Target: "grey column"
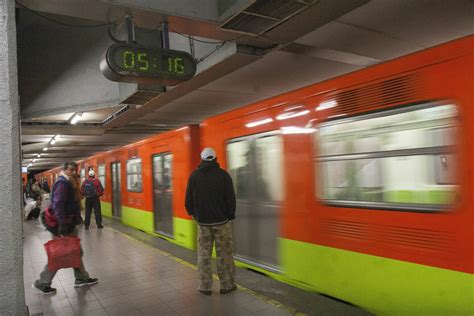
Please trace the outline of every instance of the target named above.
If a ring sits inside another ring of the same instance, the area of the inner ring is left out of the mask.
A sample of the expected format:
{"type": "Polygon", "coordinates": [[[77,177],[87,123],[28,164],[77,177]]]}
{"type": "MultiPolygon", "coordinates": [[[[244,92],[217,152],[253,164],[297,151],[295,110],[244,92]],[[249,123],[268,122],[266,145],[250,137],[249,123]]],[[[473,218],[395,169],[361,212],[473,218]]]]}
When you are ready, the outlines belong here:
{"type": "Polygon", "coordinates": [[[0,180],[2,184],[0,191],[0,315],[26,315],[23,279],[22,227],[21,180],[20,139],[20,129],[18,95],[17,60],[16,41],[15,8],[14,0],[0,0],[0,180]]]}

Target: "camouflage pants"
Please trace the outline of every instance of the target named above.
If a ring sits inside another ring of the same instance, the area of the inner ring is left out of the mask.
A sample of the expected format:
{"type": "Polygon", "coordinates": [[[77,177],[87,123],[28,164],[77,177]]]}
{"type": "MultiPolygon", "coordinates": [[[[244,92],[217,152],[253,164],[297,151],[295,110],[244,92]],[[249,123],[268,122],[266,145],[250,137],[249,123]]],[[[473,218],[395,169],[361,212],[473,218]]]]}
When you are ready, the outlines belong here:
{"type": "Polygon", "coordinates": [[[198,260],[199,282],[199,290],[211,290],[213,281],[212,274],[211,260],[213,245],[215,241],[217,260],[217,273],[220,281],[221,289],[229,289],[233,286],[235,277],[235,267],[233,257],[233,245],[231,223],[229,222],[225,224],[216,226],[202,226],[198,225],[198,260]]]}

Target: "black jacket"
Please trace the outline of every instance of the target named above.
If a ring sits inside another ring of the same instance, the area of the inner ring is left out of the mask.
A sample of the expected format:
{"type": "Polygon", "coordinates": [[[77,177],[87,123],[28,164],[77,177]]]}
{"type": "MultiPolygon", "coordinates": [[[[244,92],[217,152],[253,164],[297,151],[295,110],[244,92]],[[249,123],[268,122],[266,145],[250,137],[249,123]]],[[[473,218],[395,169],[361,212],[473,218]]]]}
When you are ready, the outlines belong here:
{"type": "Polygon", "coordinates": [[[201,225],[214,225],[223,224],[235,218],[236,200],[231,177],[225,170],[221,169],[216,161],[202,161],[198,168],[193,172],[189,178],[187,186],[185,204],[187,212],[201,225]]]}

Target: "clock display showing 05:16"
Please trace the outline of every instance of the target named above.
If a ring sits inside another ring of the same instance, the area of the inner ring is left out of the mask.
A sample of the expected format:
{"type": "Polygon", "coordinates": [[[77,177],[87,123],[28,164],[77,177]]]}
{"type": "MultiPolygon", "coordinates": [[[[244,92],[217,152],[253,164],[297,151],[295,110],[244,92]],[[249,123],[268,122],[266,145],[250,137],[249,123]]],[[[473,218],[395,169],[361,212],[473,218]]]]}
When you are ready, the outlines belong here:
{"type": "Polygon", "coordinates": [[[175,56],[167,54],[163,54],[155,51],[137,50],[127,49],[123,50],[119,49],[114,59],[121,68],[126,71],[137,72],[152,75],[166,75],[166,74],[178,76],[187,76],[194,73],[194,69],[193,68],[188,60],[187,56],[175,56]]]}

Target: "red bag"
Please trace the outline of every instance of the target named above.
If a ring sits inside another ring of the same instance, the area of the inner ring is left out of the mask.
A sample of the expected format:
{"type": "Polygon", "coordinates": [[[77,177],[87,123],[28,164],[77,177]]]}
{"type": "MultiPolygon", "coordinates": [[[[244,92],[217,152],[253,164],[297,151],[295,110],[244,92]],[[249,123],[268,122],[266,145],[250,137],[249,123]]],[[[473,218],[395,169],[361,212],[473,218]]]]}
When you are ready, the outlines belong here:
{"type": "Polygon", "coordinates": [[[53,210],[49,207],[45,209],[45,225],[52,228],[56,227],[58,224],[57,219],[52,211],[53,210]]]}
{"type": "Polygon", "coordinates": [[[62,268],[79,268],[81,265],[81,255],[80,238],[76,237],[67,236],[63,236],[49,241],[44,245],[47,253],[48,259],[48,270],[52,272],[56,271],[62,268]]]}

